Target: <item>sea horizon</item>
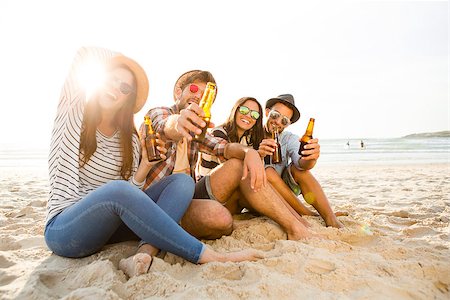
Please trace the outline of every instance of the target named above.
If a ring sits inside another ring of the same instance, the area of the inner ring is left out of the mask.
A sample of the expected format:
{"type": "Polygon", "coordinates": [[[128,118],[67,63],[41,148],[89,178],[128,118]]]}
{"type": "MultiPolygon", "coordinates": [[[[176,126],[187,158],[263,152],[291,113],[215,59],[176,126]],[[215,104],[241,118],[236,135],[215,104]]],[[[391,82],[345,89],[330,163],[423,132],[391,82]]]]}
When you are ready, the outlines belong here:
{"type": "MultiPolygon", "coordinates": [[[[342,138],[320,139],[321,151],[321,155],[319,159],[319,163],[324,165],[329,164],[349,164],[380,163],[384,162],[391,163],[450,163],[450,137],[417,137],[409,138],[405,137],[393,138],[342,138]],[[361,141],[365,144],[361,148],[361,141]]],[[[5,167],[47,167],[47,159],[49,146],[39,145],[22,145],[18,143],[0,143],[0,168],[5,167]]]]}

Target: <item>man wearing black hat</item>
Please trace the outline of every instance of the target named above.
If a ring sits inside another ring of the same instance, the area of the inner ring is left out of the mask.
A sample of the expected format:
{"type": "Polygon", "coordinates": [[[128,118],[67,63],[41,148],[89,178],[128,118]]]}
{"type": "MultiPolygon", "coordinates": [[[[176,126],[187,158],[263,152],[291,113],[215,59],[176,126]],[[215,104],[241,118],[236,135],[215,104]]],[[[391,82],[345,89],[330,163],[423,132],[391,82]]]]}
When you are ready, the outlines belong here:
{"type": "Polygon", "coordinates": [[[276,97],[269,99],[266,103],[265,113],[267,120],[265,125],[266,137],[261,143],[258,151],[261,156],[265,157],[267,178],[272,185],[295,210],[299,215],[317,215],[300,202],[297,197],[301,192],[305,201],[313,206],[319,213],[325,221],[327,226],[331,226],[339,228],[343,227],[342,223],[337,219],[331,208],[328,200],[320,185],[309,170],[314,167],[320,155],[320,146],[317,139],[311,139],[305,147],[300,156],[298,152],[300,144],[300,136],[284,130],[291,124],[295,123],[300,117],[300,113],[298,109],[295,105],[294,97],[290,94],[283,94],[276,97]],[[269,159],[276,148],[276,143],[271,137],[271,132],[278,127],[279,135],[279,141],[281,146],[282,160],[279,164],[271,164],[269,159]]]}

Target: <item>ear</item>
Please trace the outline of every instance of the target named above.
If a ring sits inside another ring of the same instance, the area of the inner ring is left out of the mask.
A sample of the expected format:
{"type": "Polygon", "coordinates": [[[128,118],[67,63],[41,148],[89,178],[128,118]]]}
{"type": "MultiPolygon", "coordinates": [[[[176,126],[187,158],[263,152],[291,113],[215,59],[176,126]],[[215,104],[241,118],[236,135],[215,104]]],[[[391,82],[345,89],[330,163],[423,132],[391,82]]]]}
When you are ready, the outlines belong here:
{"type": "Polygon", "coordinates": [[[181,98],[182,90],[181,88],[177,86],[174,91],[174,93],[176,100],[177,100],[181,98]]]}
{"type": "Polygon", "coordinates": [[[265,108],[265,115],[267,118],[271,109],[269,108],[265,108]]]}

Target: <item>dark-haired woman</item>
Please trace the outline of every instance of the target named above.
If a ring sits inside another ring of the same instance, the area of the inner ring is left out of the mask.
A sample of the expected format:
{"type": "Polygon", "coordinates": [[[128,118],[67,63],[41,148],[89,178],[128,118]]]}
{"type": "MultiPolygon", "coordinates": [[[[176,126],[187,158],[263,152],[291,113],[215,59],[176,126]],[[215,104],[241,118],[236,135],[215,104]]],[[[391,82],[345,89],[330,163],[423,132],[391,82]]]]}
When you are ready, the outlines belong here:
{"type": "MultiPolygon", "coordinates": [[[[230,142],[240,143],[258,150],[260,143],[264,137],[264,133],[262,121],[262,107],[256,99],[252,97],[241,97],[234,105],[227,120],[221,125],[212,129],[211,133],[215,136],[222,138],[230,142]]],[[[220,164],[220,163],[216,157],[208,154],[201,153],[201,158],[199,161],[197,168],[197,177],[200,178],[208,174],[214,168],[220,164]]]]}

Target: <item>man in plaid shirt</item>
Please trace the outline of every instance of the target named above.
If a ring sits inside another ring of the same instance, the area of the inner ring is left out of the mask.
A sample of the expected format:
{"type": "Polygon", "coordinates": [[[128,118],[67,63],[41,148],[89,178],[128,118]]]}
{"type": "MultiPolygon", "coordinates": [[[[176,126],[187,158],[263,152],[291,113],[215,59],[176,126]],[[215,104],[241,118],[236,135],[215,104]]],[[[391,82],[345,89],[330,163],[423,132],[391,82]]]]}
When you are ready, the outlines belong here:
{"type": "MultiPolygon", "coordinates": [[[[181,222],[182,226],[195,237],[206,239],[214,239],[231,233],[233,229],[233,219],[231,213],[237,213],[238,202],[242,206],[242,199],[246,201],[245,206],[267,216],[280,224],[287,233],[289,239],[298,239],[311,236],[304,224],[294,216],[266,180],[264,165],[257,151],[237,143],[229,143],[225,140],[207,133],[203,142],[192,141],[193,134],[200,134],[202,128],[206,125],[202,118],[204,112],[198,105],[207,83],[216,81],[209,71],[194,70],[185,73],[177,80],[174,90],[175,105],[171,107],[157,107],[149,110],[147,114],[152,121],[154,129],[166,143],[167,151],[166,155],[167,159],[156,164],[150,171],[147,177],[145,189],[153,182],[173,173],[186,173],[195,178],[195,170],[199,151],[215,155],[223,163],[216,167],[209,175],[204,177],[197,182],[193,200],[181,222]]],[[[211,122],[209,127],[215,127],[211,122]]],[[[142,135],[144,126],[140,129],[142,135]]]]}

